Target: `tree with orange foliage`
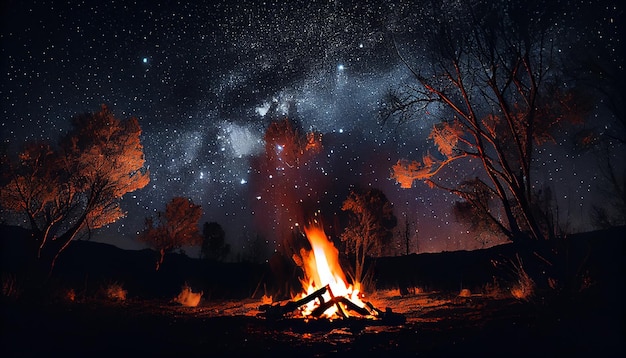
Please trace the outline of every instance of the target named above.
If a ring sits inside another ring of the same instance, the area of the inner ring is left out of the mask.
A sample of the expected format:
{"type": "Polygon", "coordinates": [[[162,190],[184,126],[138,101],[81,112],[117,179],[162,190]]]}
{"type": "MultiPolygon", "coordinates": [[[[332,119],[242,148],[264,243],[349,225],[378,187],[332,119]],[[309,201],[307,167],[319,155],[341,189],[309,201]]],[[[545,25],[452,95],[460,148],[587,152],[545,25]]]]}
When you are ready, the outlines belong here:
{"type": "Polygon", "coordinates": [[[396,226],[397,220],[394,214],[392,205],[381,190],[372,188],[366,191],[352,190],[342,205],[342,210],[348,212],[350,221],[341,236],[341,240],[344,244],[346,253],[354,256],[354,282],[360,285],[365,283],[365,261],[367,257],[380,254],[383,246],[389,243],[393,235],[392,229],[396,226]]]}
{"type": "Polygon", "coordinates": [[[0,189],[2,204],[6,209],[25,216],[39,243],[38,257],[44,252],[51,254],[51,270],[61,252],[74,240],[81,235],[114,222],[125,215],[120,206],[120,199],[127,193],[143,188],[149,181],[149,173],[144,166],[143,146],[140,141],[141,129],[136,118],[120,122],[104,105],[99,112],[79,115],[72,119],[73,129],[61,139],[58,150],[45,143],[29,144],[18,156],[17,160],[7,162],[7,175],[0,189]]]}
{"type": "Polygon", "coordinates": [[[59,192],[64,190],[58,186],[60,173],[58,164],[58,155],[49,144],[41,142],[27,144],[23,150],[18,155],[17,162],[12,162],[10,158],[5,157],[3,163],[3,181],[0,190],[0,197],[4,208],[18,215],[24,214],[37,238],[41,240],[39,251],[40,251],[54,226],[64,218],[63,205],[55,205],[59,197],[59,192]]]}
{"type": "Polygon", "coordinates": [[[533,187],[535,178],[532,166],[537,147],[552,140],[554,131],[572,123],[580,123],[590,108],[589,101],[558,77],[559,60],[553,39],[557,29],[549,27],[549,11],[522,6],[518,10],[516,2],[503,4],[485,1],[459,4],[461,11],[443,11],[438,7],[423,9],[432,12],[434,23],[425,19],[422,45],[426,50],[425,67],[415,69],[398,49],[398,53],[413,75],[417,84],[390,94],[382,113],[383,122],[396,119],[399,123],[407,123],[419,118],[426,119],[436,113],[438,121],[432,127],[429,138],[437,149],[437,154],[426,153],[420,161],[399,160],[392,168],[392,175],[403,188],[410,188],[416,179],[459,195],[463,201],[479,205],[474,209],[482,211],[480,216],[512,240],[530,237],[536,239],[546,238],[550,233],[543,230],[533,187]],[[478,177],[455,187],[440,179],[442,171],[462,159],[482,171],[478,177]],[[487,206],[483,197],[476,197],[477,193],[486,194],[497,200],[487,206]],[[528,14],[522,13],[525,8],[530,9],[528,14]]]}
{"type": "Polygon", "coordinates": [[[301,159],[306,155],[313,155],[319,153],[322,147],[321,139],[321,135],[316,132],[300,133],[289,118],[285,118],[272,121],[266,131],[264,138],[266,145],[266,152],[267,158],[270,163],[275,163],[277,167],[286,166],[290,168],[297,168],[300,164],[301,159]]]}
{"type": "Polygon", "coordinates": [[[259,187],[253,189],[262,200],[257,200],[254,206],[258,206],[256,210],[263,210],[274,215],[273,220],[278,224],[268,232],[262,232],[261,236],[273,236],[279,241],[289,240],[294,224],[304,222],[305,218],[303,208],[307,205],[302,202],[310,199],[312,187],[319,181],[324,180],[323,176],[313,172],[310,162],[322,151],[322,137],[319,132],[303,130],[298,122],[297,117],[290,117],[272,111],[265,115],[271,119],[264,134],[265,150],[264,155],[254,158],[252,165],[257,173],[262,176],[254,181],[259,187]]]}
{"type": "Polygon", "coordinates": [[[151,247],[158,251],[159,255],[156,265],[158,271],[163,261],[166,253],[184,246],[193,246],[202,244],[203,239],[199,229],[199,221],[202,215],[202,209],[200,205],[196,205],[189,199],[181,197],[174,197],[166,206],[165,213],[159,212],[156,218],[156,223],[154,218],[147,218],[144,231],[139,236],[139,240],[146,243],[151,247]]]}

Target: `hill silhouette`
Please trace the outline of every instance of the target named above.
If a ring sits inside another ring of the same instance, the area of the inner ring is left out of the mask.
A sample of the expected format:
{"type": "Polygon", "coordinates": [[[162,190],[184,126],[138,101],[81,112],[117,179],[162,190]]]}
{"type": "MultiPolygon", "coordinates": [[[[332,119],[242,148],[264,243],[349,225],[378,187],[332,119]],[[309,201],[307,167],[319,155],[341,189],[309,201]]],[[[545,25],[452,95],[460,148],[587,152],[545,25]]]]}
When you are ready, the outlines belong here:
{"type": "MultiPolygon", "coordinates": [[[[425,291],[459,292],[462,288],[478,293],[494,282],[505,285],[516,280],[516,270],[521,266],[540,286],[550,280],[567,290],[577,289],[586,280],[590,280],[589,285],[603,288],[602,296],[615,297],[624,289],[623,272],[625,226],[611,229],[571,235],[556,242],[548,241],[525,246],[506,244],[480,250],[414,254],[402,256],[376,258],[368,261],[368,267],[374,270],[372,289],[398,288],[402,289],[418,288],[425,291]]],[[[64,285],[90,291],[103,284],[115,282],[123,284],[131,296],[146,298],[173,297],[180,291],[182,285],[187,284],[205,293],[206,297],[225,298],[244,298],[271,293],[286,280],[298,281],[295,266],[281,268],[284,272],[277,272],[276,265],[272,265],[273,259],[266,263],[236,262],[220,262],[189,257],[180,253],[169,253],[160,270],[155,272],[156,251],[150,250],[124,250],[109,244],[86,241],[75,241],[62,254],[50,277],[64,285]]],[[[41,265],[35,257],[36,247],[28,230],[3,225],[0,229],[0,270],[17,276],[45,274],[48,268],[41,265]]]]}

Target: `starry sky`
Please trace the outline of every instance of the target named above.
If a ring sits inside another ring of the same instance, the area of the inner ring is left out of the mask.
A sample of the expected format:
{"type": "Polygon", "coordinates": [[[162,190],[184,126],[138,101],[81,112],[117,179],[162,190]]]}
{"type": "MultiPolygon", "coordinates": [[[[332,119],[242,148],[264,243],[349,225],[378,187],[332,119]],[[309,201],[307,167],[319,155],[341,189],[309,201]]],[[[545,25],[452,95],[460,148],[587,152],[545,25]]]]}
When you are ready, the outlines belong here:
{"type": "MultiPolygon", "coordinates": [[[[315,130],[323,135],[323,148],[288,182],[307,210],[319,210],[324,220],[332,220],[352,187],[381,188],[393,205],[397,217],[408,215],[418,232],[420,252],[476,248],[476,236],[454,220],[450,205],[457,197],[419,183],[411,189],[401,189],[390,177],[390,167],[400,158],[419,159],[431,143],[425,141],[432,125],[427,120],[404,126],[380,126],[376,116],[385,92],[410,80],[410,74],[397,56],[393,43],[414,49],[420,35],[411,29],[420,13],[417,1],[280,1],[248,2],[222,1],[199,2],[26,0],[2,2],[0,107],[2,118],[0,133],[3,142],[14,152],[28,140],[44,139],[54,141],[69,128],[70,118],[78,113],[95,112],[105,103],[118,118],[137,117],[143,130],[142,141],[152,181],[142,190],[127,194],[121,202],[127,217],[97,232],[94,239],[130,249],[144,248],[136,239],[146,217],[163,210],[173,196],[189,197],[204,210],[202,222],[214,221],[223,226],[234,252],[244,252],[256,234],[263,236],[270,251],[280,242],[280,228],[299,224],[271,200],[268,189],[285,185],[259,166],[266,147],[262,137],[272,117],[289,116],[306,131],[315,130]]],[[[574,231],[590,229],[586,211],[597,196],[597,170],[588,154],[573,152],[565,140],[542,150],[538,159],[546,169],[540,179],[555,183],[574,231]]],[[[564,1],[563,28],[580,30],[581,50],[621,47],[618,27],[622,9],[609,1],[598,7],[587,1],[564,1]],[[593,20],[579,24],[581,9],[596,8],[593,20]]],[[[603,127],[609,119],[597,105],[592,115],[603,127]]],[[[472,169],[447,172],[451,183],[472,169]]]]}

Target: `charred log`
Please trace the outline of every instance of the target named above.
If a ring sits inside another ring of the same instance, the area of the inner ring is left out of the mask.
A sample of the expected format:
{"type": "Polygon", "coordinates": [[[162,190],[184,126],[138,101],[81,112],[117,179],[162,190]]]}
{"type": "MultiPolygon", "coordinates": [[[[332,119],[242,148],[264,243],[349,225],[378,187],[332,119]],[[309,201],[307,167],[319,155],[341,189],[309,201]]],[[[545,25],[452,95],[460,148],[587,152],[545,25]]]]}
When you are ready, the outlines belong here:
{"type": "Polygon", "coordinates": [[[308,317],[318,320],[326,311],[335,306],[340,320],[353,322],[355,321],[364,321],[369,322],[365,325],[399,325],[405,323],[405,317],[401,314],[394,313],[390,307],[383,311],[375,307],[370,302],[364,301],[365,305],[363,308],[344,296],[334,296],[329,286],[325,286],[298,300],[285,303],[267,304],[259,306],[260,316],[274,320],[280,320],[291,316],[293,312],[299,309],[303,306],[317,299],[319,300],[319,305],[312,311],[308,317]],[[325,300],[323,295],[328,292],[332,298],[329,300],[325,300]],[[359,316],[347,314],[354,313],[359,316]]]}

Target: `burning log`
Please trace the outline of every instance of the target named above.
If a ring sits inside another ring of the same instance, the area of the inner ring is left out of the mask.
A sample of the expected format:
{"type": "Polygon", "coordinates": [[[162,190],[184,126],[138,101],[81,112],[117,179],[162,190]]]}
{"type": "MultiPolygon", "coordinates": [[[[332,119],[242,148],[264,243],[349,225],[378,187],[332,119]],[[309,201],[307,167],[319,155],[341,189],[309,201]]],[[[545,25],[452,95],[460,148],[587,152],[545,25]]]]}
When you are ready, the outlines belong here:
{"type": "Polygon", "coordinates": [[[265,304],[260,306],[259,310],[263,312],[260,315],[268,319],[282,319],[311,302],[319,300],[318,304],[307,317],[318,319],[328,310],[334,306],[337,306],[337,315],[339,319],[355,318],[346,311],[353,312],[361,317],[369,320],[373,323],[384,324],[404,324],[405,318],[403,315],[395,313],[388,307],[384,312],[373,306],[370,302],[364,301],[365,306],[361,307],[353,302],[348,298],[344,296],[334,296],[329,285],[327,285],[296,301],[290,301],[284,304],[279,303],[275,304],[265,304]],[[331,300],[325,300],[323,294],[330,293],[331,300]]]}
{"type": "Polygon", "coordinates": [[[322,303],[324,299],[322,295],[328,290],[328,285],[321,288],[303,298],[296,301],[290,301],[283,305],[279,303],[274,305],[268,304],[260,305],[259,310],[266,312],[262,315],[268,318],[282,318],[286,314],[292,312],[302,306],[307,304],[312,301],[319,298],[322,303]]]}
{"type": "Polygon", "coordinates": [[[329,301],[321,304],[312,311],[311,315],[316,318],[320,316],[327,310],[334,305],[336,305],[338,309],[339,315],[343,318],[347,318],[348,316],[341,305],[338,303],[343,303],[348,308],[353,311],[356,312],[362,316],[368,316],[372,313],[365,309],[360,307],[353,303],[348,299],[344,297],[340,296],[341,297],[334,297],[329,301]]]}

